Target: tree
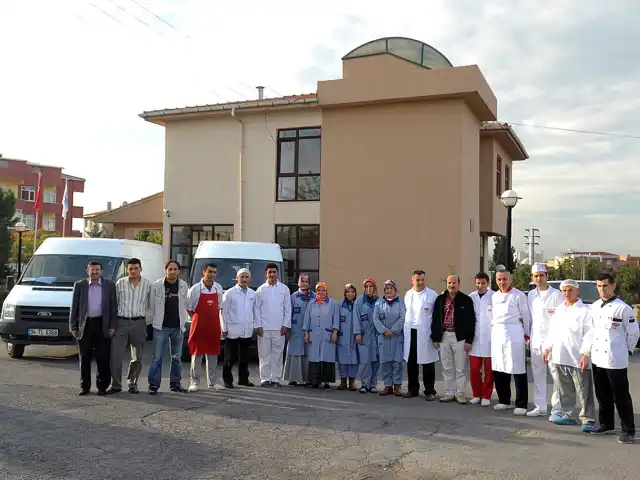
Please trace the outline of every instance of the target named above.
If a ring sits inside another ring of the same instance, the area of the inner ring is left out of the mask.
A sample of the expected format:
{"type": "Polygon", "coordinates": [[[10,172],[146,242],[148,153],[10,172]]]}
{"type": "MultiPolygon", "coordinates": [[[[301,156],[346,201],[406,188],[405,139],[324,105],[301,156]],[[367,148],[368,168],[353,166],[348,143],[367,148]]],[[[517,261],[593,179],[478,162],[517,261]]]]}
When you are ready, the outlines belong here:
{"type": "Polygon", "coordinates": [[[11,234],[9,229],[14,226],[17,220],[15,218],[15,211],[16,199],[12,191],[5,191],[0,189],[0,278],[4,280],[11,272],[8,266],[10,262],[11,240],[11,234]]]}
{"type": "Polygon", "coordinates": [[[628,303],[633,304],[640,303],[640,267],[629,265],[622,265],[619,269],[615,277],[620,296],[628,303]]]}
{"type": "Polygon", "coordinates": [[[100,228],[99,224],[94,222],[91,227],[91,228],[85,231],[86,235],[87,235],[92,238],[111,238],[111,234],[106,230],[102,228],[100,228]]]}
{"type": "MultiPolygon", "coordinates": [[[[25,266],[34,254],[34,230],[30,230],[22,233],[22,249],[21,262],[23,266],[23,271],[25,266]]],[[[19,236],[17,232],[13,233],[10,259],[13,264],[17,264],[18,258],[18,250],[19,236]]],[[[57,232],[47,232],[42,229],[38,231],[37,246],[39,247],[45,239],[52,237],[61,237],[57,232]]]]}
{"type": "MultiPolygon", "coordinates": [[[[504,265],[505,261],[506,243],[506,237],[502,236],[495,236],[494,239],[494,248],[491,262],[490,263],[490,270],[495,271],[495,267],[498,265],[504,265]]],[[[515,258],[516,253],[514,245],[511,248],[511,259],[515,258]]]]}
{"type": "Polygon", "coordinates": [[[595,280],[600,273],[607,270],[603,264],[596,260],[588,260],[584,258],[568,258],[559,263],[558,267],[549,271],[549,278],[553,280],[562,280],[566,279],[583,280],[595,280]]]}
{"type": "Polygon", "coordinates": [[[529,285],[531,281],[531,266],[527,265],[521,265],[516,268],[512,274],[513,286],[518,289],[526,293],[529,291],[529,285]]]}
{"type": "Polygon", "coordinates": [[[161,245],[163,244],[163,232],[154,230],[138,230],[136,233],[136,240],[149,242],[161,245]]]}

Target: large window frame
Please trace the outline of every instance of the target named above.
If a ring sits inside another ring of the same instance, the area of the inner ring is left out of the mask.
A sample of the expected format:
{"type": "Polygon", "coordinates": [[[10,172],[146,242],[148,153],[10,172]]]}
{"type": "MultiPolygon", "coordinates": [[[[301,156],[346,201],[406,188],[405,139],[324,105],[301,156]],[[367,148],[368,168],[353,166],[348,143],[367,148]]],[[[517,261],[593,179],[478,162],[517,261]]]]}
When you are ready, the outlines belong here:
{"type": "Polygon", "coordinates": [[[320,201],[321,161],[321,126],[278,129],[277,136],[276,187],[275,202],[295,202],[320,201]],[[317,164],[312,166],[312,171],[305,173],[299,172],[300,162],[300,142],[317,141],[319,145],[317,164]],[[283,169],[283,149],[286,145],[290,145],[289,149],[293,149],[293,165],[283,169]],[[284,194],[286,188],[293,190],[293,197],[284,194]],[[284,187],[285,182],[291,184],[289,187],[284,187]]]}
{"type": "Polygon", "coordinates": [[[48,187],[43,189],[43,203],[50,204],[54,204],[56,203],[57,191],[55,187],[48,187]]]}
{"type": "Polygon", "coordinates": [[[283,260],[286,265],[283,269],[287,274],[288,278],[281,278],[281,281],[286,284],[293,290],[297,289],[297,282],[298,278],[301,273],[307,273],[310,277],[311,286],[313,289],[319,280],[320,262],[320,224],[275,224],[275,242],[280,245],[283,255],[283,260]],[[301,252],[307,257],[305,258],[301,257],[301,252]],[[312,259],[315,255],[316,259],[312,259]]]}
{"type": "Polygon", "coordinates": [[[510,167],[508,163],[505,163],[504,168],[504,185],[505,191],[506,191],[511,189],[511,176],[510,167]]]}
{"type": "Polygon", "coordinates": [[[56,230],[56,216],[54,215],[43,215],[42,220],[42,226],[44,231],[51,232],[55,232],[56,230]]]}
{"type": "Polygon", "coordinates": [[[235,232],[233,224],[171,224],[169,241],[170,247],[170,259],[180,262],[180,277],[185,281],[189,282],[191,267],[193,263],[193,259],[198,246],[201,241],[217,240],[222,241],[233,241],[235,232]]]}
{"type": "Polygon", "coordinates": [[[20,187],[20,199],[27,202],[31,202],[33,203],[35,202],[36,194],[36,188],[32,186],[24,186],[24,185],[20,187]]]}
{"type": "Polygon", "coordinates": [[[496,184],[495,182],[496,190],[496,196],[500,198],[502,193],[503,193],[502,188],[502,159],[498,154],[496,157],[496,184]]]}

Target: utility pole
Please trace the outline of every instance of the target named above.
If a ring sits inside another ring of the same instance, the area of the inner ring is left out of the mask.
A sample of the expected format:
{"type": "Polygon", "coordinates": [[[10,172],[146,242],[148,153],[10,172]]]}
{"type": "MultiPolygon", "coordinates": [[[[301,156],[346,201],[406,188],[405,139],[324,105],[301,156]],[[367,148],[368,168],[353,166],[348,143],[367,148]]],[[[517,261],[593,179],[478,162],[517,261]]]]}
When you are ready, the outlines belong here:
{"type": "Polygon", "coordinates": [[[540,230],[536,228],[530,228],[524,230],[529,234],[524,237],[526,241],[525,244],[528,248],[529,265],[533,265],[535,262],[535,247],[540,244],[536,241],[541,237],[536,233],[540,230]]]}

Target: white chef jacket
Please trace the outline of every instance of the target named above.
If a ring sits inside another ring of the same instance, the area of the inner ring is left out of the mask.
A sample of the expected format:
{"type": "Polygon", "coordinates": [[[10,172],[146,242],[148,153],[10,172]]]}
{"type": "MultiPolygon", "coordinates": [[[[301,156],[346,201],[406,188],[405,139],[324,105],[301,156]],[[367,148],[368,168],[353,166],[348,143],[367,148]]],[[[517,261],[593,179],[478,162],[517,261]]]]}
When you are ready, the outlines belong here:
{"type": "Polygon", "coordinates": [[[433,346],[431,335],[433,308],[438,295],[434,290],[427,288],[420,292],[411,289],[405,294],[404,301],[406,311],[403,332],[404,336],[403,351],[403,359],[408,362],[411,344],[411,330],[416,328],[417,348],[417,364],[426,364],[433,363],[439,360],[439,350],[433,346]]]}
{"type": "Polygon", "coordinates": [[[205,286],[204,281],[201,280],[200,282],[194,285],[189,289],[187,297],[187,309],[193,311],[197,307],[199,300],[201,292],[210,293],[218,292],[218,302],[219,310],[222,306],[223,300],[223,290],[222,286],[218,283],[214,281],[210,290],[205,286]]]}
{"type": "Polygon", "coordinates": [[[227,338],[231,339],[252,337],[256,322],[259,312],[256,303],[256,292],[250,288],[243,289],[238,285],[236,285],[224,293],[222,309],[222,331],[227,333],[227,338]]]}
{"type": "Polygon", "coordinates": [[[543,350],[551,350],[551,363],[579,368],[581,355],[590,356],[593,337],[593,321],[590,307],[579,300],[572,305],[562,304],[557,307],[542,347],[543,350]]]}
{"type": "Polygon", "coordinates": [[[550,322],[558,306],[564,303],[564,299],[562,293],[557,289],[550,286],[544,291],[539,291],[537,288],[528,292],[528,304],[531,315],[531,331],[530,346],[532,350],[541,350],[547,334],[549,330],[550,322]]]}
{"type": "Polygon", "coordinates": [[[591,308],[594,326],[593,341],[591,359],[593,364],[601,368],[616,369],[624,369],[628,367],[628,353],[633,352],[640,336],[638,325],[632,308],[617,297],[606,302],[600,299],[593,303],[591,308]]]}
{"type": "Polygon", "coordinates": [[[469,294],[473,302],[476,319],[475,328],[475,335],[471,350],[469,353],[470,356],[484,357],[491,357],[491,316],[490,312],[491,308],[491,301],[494,291],[489,289],[482,297],[475,291],[469,294]]]}
{"type": "Polygon", "coordinates": [[[522,374],[526,372],[525,335],[528,337],[531,319],[527,301],[527,296],[518,289],[512,288],[505,293],[499,291],[494,293],[491,299],[492,303],[491,312],[492,321],[491,336],[491,347],[492,369],[496,371],[512,374],[522,374]]]}
{"type": "Polygon", "coordinates": [[[278,281],[275,285],[271,285],[267,282],[258,287],[256,294],[256,300],[258,311],[256,327],[265,330],[279,331],[283,327],[291,328],[291,294],[289,288],[284,284],[278,281]]]}

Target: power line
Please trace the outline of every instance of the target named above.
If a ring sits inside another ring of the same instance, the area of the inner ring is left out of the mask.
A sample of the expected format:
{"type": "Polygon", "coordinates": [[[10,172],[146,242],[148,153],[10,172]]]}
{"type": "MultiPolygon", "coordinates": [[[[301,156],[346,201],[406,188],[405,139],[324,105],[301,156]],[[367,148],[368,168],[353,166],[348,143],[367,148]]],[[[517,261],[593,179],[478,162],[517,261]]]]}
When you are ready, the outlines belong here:
{"type": "Polygon", "coordinates": [[[527,124],[512,122],[504,122],[513,125],[531,128],[536,128],[569,132],[596,135],[618,137],[623,138],[640,139],[640,135],[618,134],[620,133],[604,132],[587,130],[573,129],[567,128],[536,125],[527,124]]]}
{"type": "MultiPolygon", "coordinates": [[[[155,13],[146,7],[136,0],[129,0],[139,6],[141,8],[149,13],[168,26],[175,30],[179,30],[176,27],[166,20],[161,16],[155,13]]],[[[186,34],[185,37],[189,38],[186,34]]]]}

